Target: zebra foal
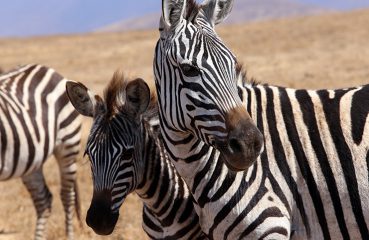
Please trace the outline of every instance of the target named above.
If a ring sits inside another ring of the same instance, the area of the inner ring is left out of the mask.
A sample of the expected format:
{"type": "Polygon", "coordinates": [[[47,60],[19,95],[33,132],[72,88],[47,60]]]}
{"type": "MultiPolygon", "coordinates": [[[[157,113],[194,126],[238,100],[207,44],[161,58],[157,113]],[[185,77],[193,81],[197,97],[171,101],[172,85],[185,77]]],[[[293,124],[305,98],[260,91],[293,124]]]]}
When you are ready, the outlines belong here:
{"type": "Polygon", "coordinates": [[[0,180],[3,181],[20,177],[31,195],[37,214],[37,220],[35,232],[35,239],[45,239],[45,225],[51,211],[52,196],[45,182],[43,171],[43,164],[52,153],[57,160],[60,171],[61,181],[61,198],[65,213],[66,232],[69,239],[73,239],[73,227],[72,223],[74,210],[76,210],[79,219],[79,208],[76,174],[77,169],[76,160],[80,148],[81,128],[81,120],[78,113],[70,103],[65,91],[66,79],[52,69],[41,65],[27,65],[15,70],[0,75],[0,180]]]}
{"type": "Polygon", "coordinates": [[[90,160],[94,186],[94,191],[90,207],[87,214],[86,222],[97,233],[103,235],[111,234],[119,217],[119,209],[129,193],[135,191],[144,204],[143,215],[143,229],[151,239],[206,239],[200,228],[197,215],[194,208],[193,199],[185,183],[167,157],[162,146],[158,120],[157,103],[155,97],[150,97],[150,91],[143,79],[136,79],[132,81],[127,81],[120,72],[116,72],[104,93],[104,99],[92,93],[82,83],[67,82],[67,93],[72,103],[80,113],[94,119],[86,147],[86,153],[90,160]]]}
{"type": "Polygon", "coordinates": [[[231,12],[233,0],[206,0],[201,6],[192,0],[163,0],[160,27],[160,38],[157,43],[153,65],[157,89],[160,121],[164,147],[170,159],[186,182],[194,198],[202,229],[212,239],[369,239],[369,180],[369,85],[354,88],[333,90],[298,90],[252,83],[247,80],[236,58],[216,34],[214,27],[231,12]],[[258,138],[260,131],[265,139],[258,138]]]}

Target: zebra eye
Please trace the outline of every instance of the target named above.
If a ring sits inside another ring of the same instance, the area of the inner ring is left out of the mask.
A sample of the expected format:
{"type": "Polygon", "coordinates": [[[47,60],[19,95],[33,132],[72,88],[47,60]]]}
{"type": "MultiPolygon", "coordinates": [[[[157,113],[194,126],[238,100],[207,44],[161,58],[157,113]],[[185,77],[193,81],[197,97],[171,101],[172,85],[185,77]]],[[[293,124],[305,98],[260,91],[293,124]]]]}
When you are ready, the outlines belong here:
{"type": "Polygon", "coordinates": [[[199,75],[200,75],[200,69],[199,71],[198,67],[185,63],[186,64],[181,64],[180,67],[184,75],[188,77],[195,77],[199,75]]]}
{"type": "Polygon", "coordinates": [[[128,148],[130,149],[126,149],[122,155],[122,159],[124,160],[128,160],[132,158],[134,152],[133,148],[128,148]]]}

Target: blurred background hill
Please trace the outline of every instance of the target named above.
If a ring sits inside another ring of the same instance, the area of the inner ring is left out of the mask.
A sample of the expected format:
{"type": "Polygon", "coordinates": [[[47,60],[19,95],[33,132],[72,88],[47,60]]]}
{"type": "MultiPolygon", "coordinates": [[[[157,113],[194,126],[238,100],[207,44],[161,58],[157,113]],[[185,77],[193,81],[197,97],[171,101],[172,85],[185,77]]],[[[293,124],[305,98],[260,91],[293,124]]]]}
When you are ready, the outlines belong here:
{"type": "MultiPolygon", "coordinates": [[[[240,0],[236,1],[231,16],[226,20],[225,24],[244,23],[252,21],[282,18],[294,16],[303,16],[322,13],[329,11],[334,11],[333,8],[326,7],[302,1],[284,0],[240,0]]],[[[137,29],[149,29],[156,28],[158,24],[158,20],[160,16],[160,11],[148,14],[132,19],[126,19],[97,29],[97,31],[123,31],[137,29]]]]}
{"type": "MultiPolygon", "coordinates": [[[[157,0],[128,1],[126,0],[106,0],[102,1],[98,0],[65,0],[61,1],[55,0],[34,0],[30,1],[24,0],[14,0],[10,1],[2,1],[0,8],[0,37],[8,36],[28,36],[58,34],[62,34],[81,33],[95,31],[117,31],[137,29],[148,29],[157,27],[160,10],[161,1],[157,0]]],[[[236,0],[233,13],[227,22],[230,23],[241,23],[250,21],[316,14],[328,11],[340,11],[351,10],[357,8],[369,7],[369,0],[236,0]]]]}
{"type": "MultiPolygon", "coordinates": [[[[123,19],[145,18],[149,14],[157,14],[160,4],[159,0],[144,0],[140,7],[136,1],[118,0],[111,1],[53,0],[48,1],[38,0],[29,1],[14,0],[2,2],[0,9],[0,67],[5,71],[27,63],[40,63],[54,68],[67,78],[82,82],[95,92],[100,94],[117,68],[122,68],[127,76],[139,76],[152,83],[153,79],[152,66],[154,48],[159,35],[156,29],[123,31],[124,32],[93,32],[97,29],[123,19]],[[94,9],[103,2],[104,7],[94,9]],[[58,11],[48,9],[52,5],[58,11]],[[10,3],[19,5],[9,8],[10,3]],[[5,20],[3,14],[5,10],[7,16],[5,20]],[[51,36],[38,35],[58,34],[51,36]]],[[[298,88],[331,88],[346,87],[369,83],[369,9],[356,9],[362,7],[369,6],[369,2],[359,0],[293,1],[296,5],[287,5],[293,0],[268,0],[267,8],[279,10],[275,2],[285,3],[284,9],[298,9],[298,5],[310,11],[296,11],[288,17],[278,15],[277,19],[257,19],[258,21],[239,22],[220,25],[217,29],[220,36],[245,66],[249,76],[260,82],[298,88]]],[[[35,221],[35,213],[28,193],[20,179],[0,183],[0,240],[24,240],[32,239],[35,221]]],[[[76,223],[76,240],[100,240],[104,239],[123,240],[147,239],[141,228],[141,204],[136,195],[132,194],[123,205],[120,218],[116,229],[110,237],[98,237],[83,221],[83,228],[76,223]]],[[[54,197],[52,214],[48,224],[48,239],[65,239],[63,210],[59,195],[60,188],[57,165],[51,158],[44,167],[46,178],[54,197]]],[[[83,219],[89,206],[92,195],[91,173],[88,159],[81,156],[79,160],[78,179],[80,187],[83,219]]],[[[236,0],[236,7],[229,20],[236,19],[243,3],[251,0],[236,0]]],[[[86,118],[83,135],[85,142],[91,122],[86,118]]],[[[249,7],[250,12],[259,15],[256,7],[249,7]]],[[[267,0],[260,0],[260,5],[267,0]]]]}

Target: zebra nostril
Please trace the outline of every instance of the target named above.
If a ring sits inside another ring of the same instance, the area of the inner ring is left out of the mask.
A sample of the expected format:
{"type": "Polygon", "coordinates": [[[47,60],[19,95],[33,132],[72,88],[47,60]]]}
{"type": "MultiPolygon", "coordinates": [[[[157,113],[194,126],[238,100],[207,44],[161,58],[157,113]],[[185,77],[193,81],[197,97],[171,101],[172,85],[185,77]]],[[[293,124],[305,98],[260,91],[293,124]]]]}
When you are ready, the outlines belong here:
{"type": "Polygon", "coordinates": [[[229,145],[231,152],[232,153],[238,153],[242,152],[242,146],[237,139],[232,139],[229,141],[229,145]]]}

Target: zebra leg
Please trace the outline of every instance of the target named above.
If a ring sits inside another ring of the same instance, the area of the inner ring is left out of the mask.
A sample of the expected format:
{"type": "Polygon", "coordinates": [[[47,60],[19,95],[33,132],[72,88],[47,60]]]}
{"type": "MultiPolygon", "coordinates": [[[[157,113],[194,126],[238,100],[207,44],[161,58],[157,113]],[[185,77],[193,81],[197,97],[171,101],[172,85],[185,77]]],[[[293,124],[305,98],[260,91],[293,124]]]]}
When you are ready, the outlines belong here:
{"type": "Polygon", "coordinates": [[[76,161],[79,150],[79,146],[74,145],[68,146],[63,145],[58,147],[54,149],[54,154],[58,162],[60,170],[61,184],[61,200],[63,204],[65,215],[65,221],[67,238],[70,240],[74,239],[73,220],[74,210],[76,210],[77,216],[80,221],[80,205],[78,193],[77,180],[77,166],[76,161]]]}
{"type": "Polygon", "coordinates": [[[31,195],[36,210],[37,216],[37,220],[35,234],[35,239],[38,240],[45,239],[45,228],[48,217],[49,218],[51,211],[52,195],[49,190],[46,184],[42,170],[43,169],[39,169],[34,172],[28,175],[22,177],[22,181],[31,195]]]}

